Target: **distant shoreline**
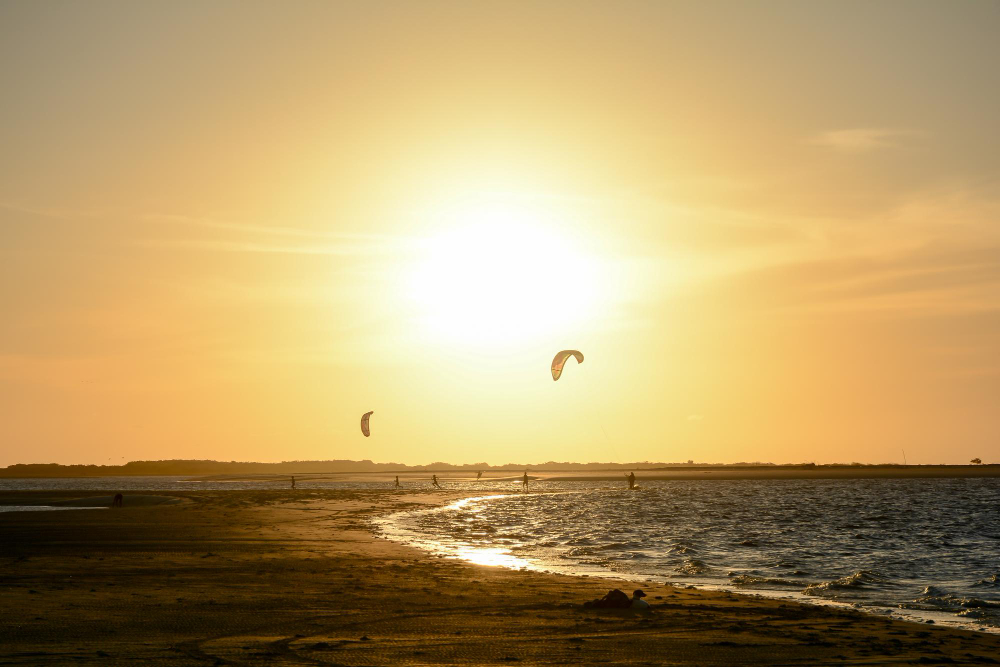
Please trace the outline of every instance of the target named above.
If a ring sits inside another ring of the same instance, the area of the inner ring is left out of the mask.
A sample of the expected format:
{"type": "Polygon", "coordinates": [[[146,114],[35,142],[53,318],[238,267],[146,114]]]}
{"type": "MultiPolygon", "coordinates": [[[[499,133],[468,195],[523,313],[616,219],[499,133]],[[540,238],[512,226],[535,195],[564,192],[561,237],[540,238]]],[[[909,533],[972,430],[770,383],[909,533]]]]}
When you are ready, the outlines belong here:
{"type": "MultiPolygon", "coordinates": [[[[638,483],[644,480],[686,480],[711,479],[715,480],[794,479],[893,479],[968,478],[1000,478],[1000,465],[956,466],[943,465],[913,466],[874,466],[763,466],[751,468],[725,467],[707,469],[703,468],[636,470],[638,483]]],[[[621,475],[601,476],[594,475],[572,476],[547,476],[552,481],[597,480],[603,479],[621,481],[621,475]]]]}
{"type": "MultiPolygon", "coordinates": [[[[621,481],[623,472],[634,471],[640,480],[747,479],[865,479],[912,478],[1000,478],[1000,464],[968,465],[857,465],[841,464],[749,465],[745,464],[693,465],[670,465],[656,464],[634,465],[613,464],[600,468],[593,464],[559,467],[555,463],[535,466],[527,465],[489,468],[484,466],[484,480],[501,475],[521,474],[528,469],[530,478],[557,481],[621,481]]],[[[180,462],[145,462],[120,466],[64,466],[56,464],[16,464],[0,470],[0,479],[78,478],[139,476],[143,477],[176,476],[211,478],[269,478],[292,475],[328,475],[336,477],[346,476],[376,481],[398,475],[405,479],[414,476],[441,475],[443,479],[475,479],[477,471],[463,466],[412,466],[385,467],[393,464],[377,464],[378,470],[362,470],[350,465],[339,467],[333,462],[324,470],[323,463],[310,461],[272,464],[197,462],[187,467],[180,462]]]]}

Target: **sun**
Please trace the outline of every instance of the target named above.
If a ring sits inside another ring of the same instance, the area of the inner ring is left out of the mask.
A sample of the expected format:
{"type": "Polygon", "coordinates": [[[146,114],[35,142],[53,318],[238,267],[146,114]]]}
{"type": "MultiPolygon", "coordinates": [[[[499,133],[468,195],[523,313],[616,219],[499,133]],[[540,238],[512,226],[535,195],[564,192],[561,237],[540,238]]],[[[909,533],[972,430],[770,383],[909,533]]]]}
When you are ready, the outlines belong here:
{"type": "Polygon", "coordinates": [[[552,220],[551,215],[530,206],[494,201],[461,208],[451,213],[444,229],[420,242],[419,256],[406,278],[406,293],[416,308],[421,329],[435,340],[472,346],[514,346],[571,332],[594,315],[600,299],[600,262],[583,251],[567,227],[552,220]]]}

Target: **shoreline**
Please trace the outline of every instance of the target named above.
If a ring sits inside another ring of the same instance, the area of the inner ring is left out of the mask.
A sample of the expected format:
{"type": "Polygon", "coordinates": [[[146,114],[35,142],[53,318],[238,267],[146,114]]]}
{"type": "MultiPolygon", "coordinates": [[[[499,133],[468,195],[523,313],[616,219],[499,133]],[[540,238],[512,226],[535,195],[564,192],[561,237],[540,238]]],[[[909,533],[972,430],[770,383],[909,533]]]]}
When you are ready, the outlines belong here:
{"type": "MultiPolygon", "coordinates": [[[[620,480],[623,473],[634,471],[643,479],[660,480],[703,479],[705,474],[711,479],[827,479],[988,478],[1000,477],[1000,464],[915,464],[911,465],[895,464],[860,465],[837,464],[781,464],[775,465],[705,464],[678,465],[593,468],[557,467],[539,463],[535,468],[526,466],[484,469],[483,480],[518,480],[526,469],[531,479],[558,481],[590,480],[620,480]]],[[[95,470],[80,470],[73,466],[16,464],[0,469],[0,480],[35,479],[58,479],[62,480],[125,477],[181,477],[209,481],[285,479],[291,476],[363,481],[390,481],[397,475],[404,479],[424,479],[435,473],[443,479],[475,480],[477,470],[448,467],[417,469],[403,467],[374,470],[317,470],[314,462],[303,462],[299,469],[292,464],[261,464],[281,466],[281,470],[240,470],[208,472],[194,468],[157,472],[128,469],[124,466],[93,466],[95,470]]]]}
{"type": "MultiPolygon", "coordinates": [[[[8,513],[0,515],[0,661],[11,664],[58,664],[69,662],[136,664],[168,660],[176,664],[320,663],[325,664],[482,664],[486,663],[575,664],[590,662],[703,664],[876,661],[913,663],[939,655],[955,662],[988,662],[1000,653],[1000,636],[895,620],[852,611],[635,581],[647,591],[655,612],[647,618],[581,609],[582,603],[623,585],[622,581],[502,569],[442,558],[372,535],[368,524],[389,513],[457,501],[469,492],[307,491],[159,492],[188,502],[105,511],[8,513]]],[[[89,492],[22,492],[18,495],[72,500],[89,492]]]]}
{"type": "MultiPolygon", "coordinates": [[[[530,570],[535,572],[606,580],[610,582],[635,582],[640,580],[646,583],[707,591],[720,592],[749,597],[758,597],[812,606],[854,611],[875,617],[911,622],[932,624],[961,630],[1000,635],[1000,627],[980,625],[957,619],[953,612],[945,611],[875,607],[808,595],[799,590],[757,588],[735,585],[728,580],[699,579],[695,577],[680,578],[663,575],[647,575],[609,571],[601,567],[585,568],[580,563],[562,564],[543,563],[511,554],[509,549],[490,547],[478,547],[471,543],[458,541],[454,544],[447,544],[394,522],[393,517],[424,509],[397,512],[372,519],[376,535],[426,552],[432,555],[478,564],[485,564],[515,570],[530,570]]],[[[429,511],[446,510],[468,500],[489,500],[515,494],[511,492],[494,492],[487,495],[467,495],[457,500],[447,501],[429,511]]],[[[566,491],[541,491],[540,493],[566,493],[566,491]]]]}

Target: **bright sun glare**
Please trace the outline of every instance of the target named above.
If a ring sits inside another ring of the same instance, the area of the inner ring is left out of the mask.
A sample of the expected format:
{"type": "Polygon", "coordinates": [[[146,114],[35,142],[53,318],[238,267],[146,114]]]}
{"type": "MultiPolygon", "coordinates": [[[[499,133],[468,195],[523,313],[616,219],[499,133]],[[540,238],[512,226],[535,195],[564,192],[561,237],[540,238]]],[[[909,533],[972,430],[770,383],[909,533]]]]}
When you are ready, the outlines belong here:
{"type": "Polygon", "coordinates": [[[517,345],[550,336],[571,333],[573,327],[595,315],[600,282],[598,261],[581,250],[572,235],[560,231],[538,211],[505,203],[480,204],[448,215],[449,228],[421,243],[421,255],[407,279],[408,294],[417,307],[425,332],[435,339],[472,345],[517,345]]]}

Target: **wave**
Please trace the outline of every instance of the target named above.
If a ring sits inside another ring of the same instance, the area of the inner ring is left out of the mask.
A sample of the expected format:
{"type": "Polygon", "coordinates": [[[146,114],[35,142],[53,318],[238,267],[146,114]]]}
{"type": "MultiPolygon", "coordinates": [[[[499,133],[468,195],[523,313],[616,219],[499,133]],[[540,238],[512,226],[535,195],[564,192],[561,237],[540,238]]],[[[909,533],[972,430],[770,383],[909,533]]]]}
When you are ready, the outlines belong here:
{"type": "Polygon", "coordinates": [[[695,575],[704,574],[712,570],[712,568],[704,562],[698,559],[687,559],[676,569],[680,572],[687,575],[695,575]]]}
{"type": "Polygon", "coordinates": [[[886,584],[890,582],[879,573],[871,570],[859,570],[849,575],[835,580],[811,584],[804,589],[803,593],[808,595],[821,596],[827,593],[845,590],[863,589],[875,585],[886,584]]]}
{"type": "Polygon", "coordinates": [[[799,582],[786,579],[745,574],[731,575],[730,579],[730,583],[736,586],[743,587],[775,586],[800,588],[802,582],[799,582]]]}
{"type": "Polygon", "coordinates": [[[972,587],[988,587],[995,588],[1000,587],[1000,574],[994,574],[989,577],[985,579],[982,579],[973,584],[972,583],[972,587]]]}
{"type": "Polygon", "coordinates": [[[920,596],[915,599],[914,603],[920,603],[925,605],[949,609],[959,607],[967,609],[1000,609],[1000,601],[991,601],[976,597],[955,595],[941,588],[932,585],[925,588],[920,596]]]}

